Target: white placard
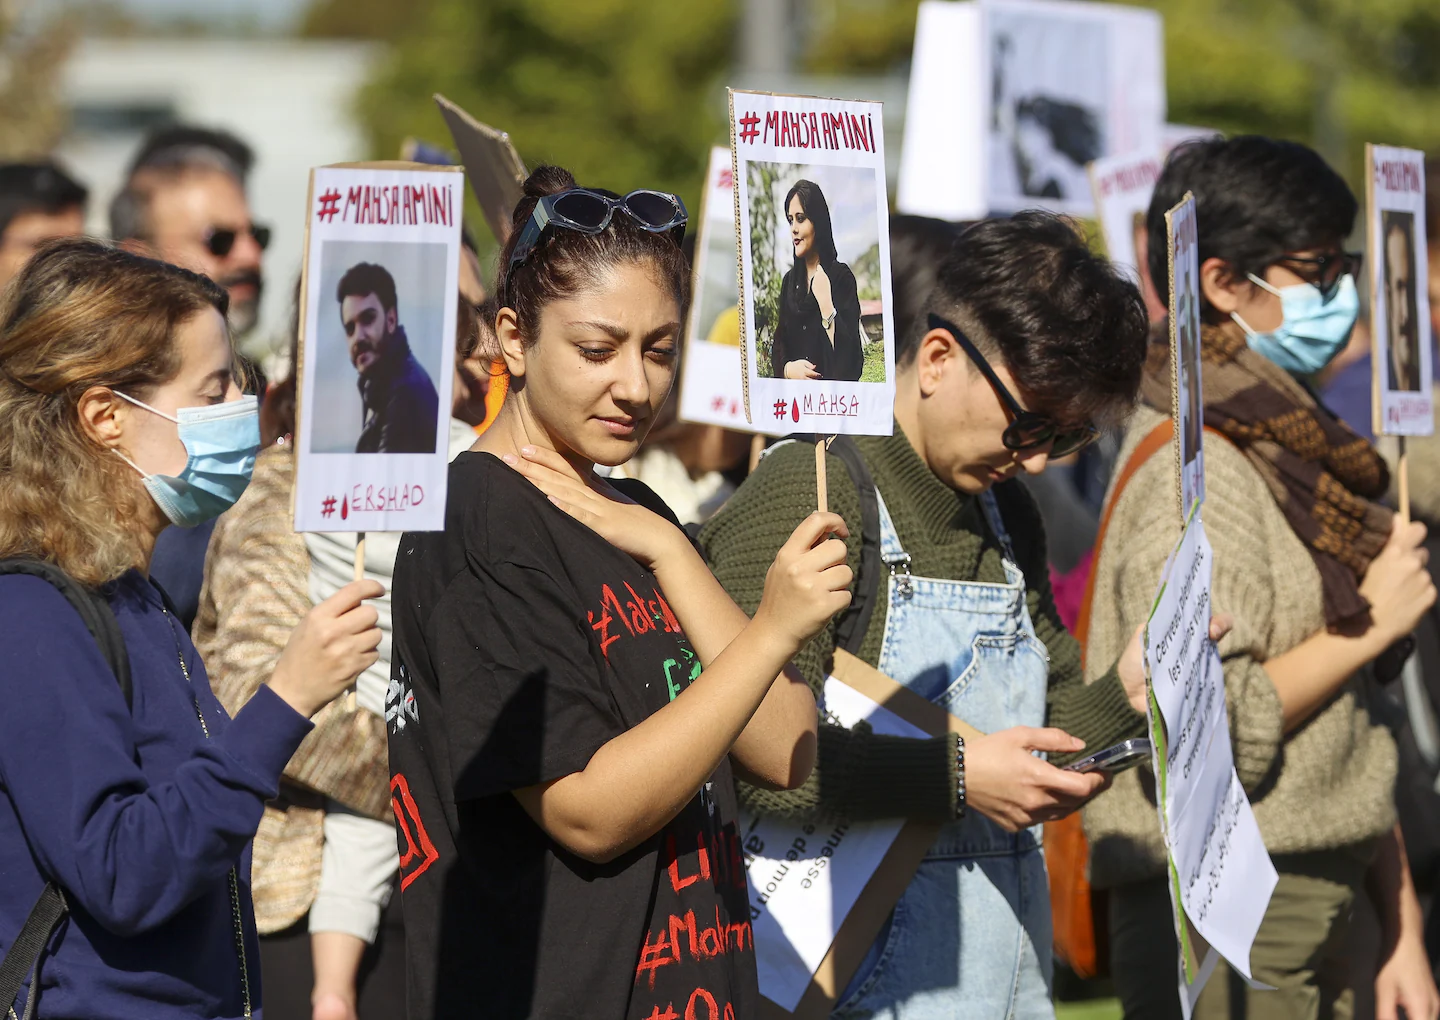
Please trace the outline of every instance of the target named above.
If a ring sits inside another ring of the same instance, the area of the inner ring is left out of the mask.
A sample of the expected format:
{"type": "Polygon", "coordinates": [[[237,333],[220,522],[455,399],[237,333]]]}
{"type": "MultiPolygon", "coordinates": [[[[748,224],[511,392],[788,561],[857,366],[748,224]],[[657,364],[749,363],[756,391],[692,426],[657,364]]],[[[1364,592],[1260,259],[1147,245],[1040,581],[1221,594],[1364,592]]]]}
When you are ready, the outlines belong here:
{"type": "Polygon", "coordinates": [[[964,221],[1038,206],[1075,216],[1094,216],[1094,202],[1085,166],[1097,159],[1128,152],[1164,151],[1165,97],[1162,19],[1156,12],[1121,5],[1057,0],[923,0],[918,12],[897,203],[900,212],[964,221]]]}
{"type": "Polygon", "coordinates": [[[1373,429],[1377,435],[1430,436],[1434,430],[1433,372],[1425,207],[1424,152],[1367,144],[1368,240],[1371,290],[1372,364],[1374,374],[1373,429]]]}
{"type": "Polygon", "coordinates": [[[1126,268],[1137,283],[1141,280],[1141,262],[1147,249],[1146,218],[1155,183],[1159,177],[1164,160],[1158,153],[1146,152],[1103,158],[1091,163],[1089,169],[1098,220],[1101,227],[1110,261],[1126,268]]]}
{"type": "MultiPolygon", "coordinates": [[[[680,420],[744,431],[757,431],[746,420],[738,295],[738,275],[732,157],[728,148],[716,147],[711,150],[702,209],[694,250],[691,304],[682,359],[678,414],[680,420]]],[[[783,427],[778,434],[791,431],[783,427]]]]}
{"type": "Polygon", "coordinates": [[[337,166],[312,169],[302,298],[301,382],[294,513],[295,531],[364,532],[441,530],[444,524],[449,416],[453,388],[463,176],[460,168],[418,168],[413,169],[337,166]]]}
{"type": "MultiPolygon", "coordinates": [[[[760,994],[793,1013],[860,894],[885,857],[904,825],[904,819],[828,825],[801,824],[764,816],[747,815],[742,824],[760,994]]],[[[870,698],[831,676],[823,689],[826,719],[848,729],[864,719],[876,733],[922,739],[930,735],[899,717],[870,698]]]]}
{"type": "Polygon", "coordinates": [[[1193,929],[1209,947],[1208,955],[1220,954],[1247,979],[1251,976],[1250,951],[1278,878],[1234,768],[1226,708],[1223,669],[1216,645],[1209,637],[1213,553],[1198,512],[1193,515],[1167,568],[1144,638],[1151,693],[1149,721],[1154,749],[1152,760],[1160,791],[1157,807],[1169,854],[1170,883],[1177,933],[1181,943],[1180,995],[1186,1016],[1214,965],[1214,959],[1193,959],[1195,947],[1188,935],[1193,929]]]}
{"type": "Polygon", "coordinates": [[[747,417],[755,429],[771,432],[890,435],[893,431],[894,341],[882,112],[880,103],[770,94],[730,90],[730,114],[738,230],[741,254],[741,328],[747,417]]]}
{"type": "Polygon", "coordinates": [[[1195,201],[1188,192],[1184,200],[1166,214],[1170,272],[1170,334],[1174,392],[1173,419],[1177,424],[1180,473],[1180,509],[1182,520],[1188,518],[1193,505],[1205,498],[1203,447],[1204,410],[1200,350],[1201,318],[1199,280],[1198,238],[1195,201]]]}

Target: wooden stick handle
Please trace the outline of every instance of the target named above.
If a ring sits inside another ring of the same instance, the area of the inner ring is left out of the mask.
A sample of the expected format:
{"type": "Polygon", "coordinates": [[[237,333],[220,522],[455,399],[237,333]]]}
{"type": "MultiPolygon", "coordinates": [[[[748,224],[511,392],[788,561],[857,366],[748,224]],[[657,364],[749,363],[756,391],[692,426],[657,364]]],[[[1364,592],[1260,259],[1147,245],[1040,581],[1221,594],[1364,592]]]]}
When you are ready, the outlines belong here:
{"type": "Polygon", "coordinates": [[[824,437],[817,436],[815,445],[817,492],[817,509],[822,513],[828,512],[828,487],[826,467],[826,441],[824,437]]]}
{"type": "Polygon", "coordinates": [[[765,448],[765,441],[766,437],[762,434],[756,433],[752,437],[749,455],[748,469],[748,473],[753,473],[757,468],[765,448]]]}
{"type": "MultiPolygon", "coordinates": [[[[366,532],[358,532],[355,555],[353,580],[357,582],[363,580],[365,575],[366,537],[366,532]]],[[[344,695],[344,706],[347,711],[354,711],[357,706],[357,686],[353,683],[344,695]]]]}
{"type": "Polygon", "coordinates": [[[1408,473],[1408,454],[1406,448],[1406,437],[1402,436],[1397,438],[1399,443],[1398,475],[1399,514],[1402,524],[1407,525],[1411,522],[1411,512],[1408,473]]]}

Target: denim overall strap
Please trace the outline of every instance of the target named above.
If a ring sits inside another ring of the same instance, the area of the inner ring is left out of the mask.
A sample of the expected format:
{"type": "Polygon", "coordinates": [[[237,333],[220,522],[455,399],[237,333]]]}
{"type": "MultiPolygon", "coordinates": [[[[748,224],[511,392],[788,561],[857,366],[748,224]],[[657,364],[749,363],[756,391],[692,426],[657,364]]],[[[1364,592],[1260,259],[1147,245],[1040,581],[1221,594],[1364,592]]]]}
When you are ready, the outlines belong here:
{"type": "MultiPolygon", "coordinates": [[[[1012,835],[972,809],[963,819],[945,826],[839,1001],[833,1016],[851,1018],[879,1016],[905,1020],[937,1018],[1054,1018],[1050,999],[1051,941],[1048,887],[1037,827],[1012,835]]],[[[957,581],[916,575],[881,493],[879,500],[882,560],[888,569],[886,624],[878,666],[888,676],[986,733],[1020,725],[1044,725],[1049,660],[1034,631],[1025,601],[1025,584],[993,495],[979,496],[982,513],[1003,554],[1006,582],[957,581]]]]}

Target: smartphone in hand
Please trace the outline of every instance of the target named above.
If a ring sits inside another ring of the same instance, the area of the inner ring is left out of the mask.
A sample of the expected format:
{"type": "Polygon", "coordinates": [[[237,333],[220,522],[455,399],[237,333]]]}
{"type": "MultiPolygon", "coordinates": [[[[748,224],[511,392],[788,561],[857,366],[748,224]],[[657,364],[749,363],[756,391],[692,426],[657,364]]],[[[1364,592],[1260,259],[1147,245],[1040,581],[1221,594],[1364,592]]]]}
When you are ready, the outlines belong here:
{"type": "Polygon", "coordinates": [[[1099,771],[1115,774],[1133,767],[1152,755],[1152,743],[1149,738],[1133,738],[1078,760],[1064,767],[1066,770],[1084,773],[1099,771]]]}

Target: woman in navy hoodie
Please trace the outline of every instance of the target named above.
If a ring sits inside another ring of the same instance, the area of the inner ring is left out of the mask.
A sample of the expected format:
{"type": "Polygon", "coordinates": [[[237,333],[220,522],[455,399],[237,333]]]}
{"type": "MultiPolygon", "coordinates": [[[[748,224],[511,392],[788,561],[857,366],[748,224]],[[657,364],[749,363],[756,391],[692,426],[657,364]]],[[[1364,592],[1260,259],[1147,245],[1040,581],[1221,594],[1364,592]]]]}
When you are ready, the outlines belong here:
{"type": "Polygon", "coordinates": [[[356,582],[311,610],[277,660],[271,680],[231,721],[215,697],[190,639],[146,574],[156,535],[171,524],[192,525],[221,513],[244,490],[259,442],[254,397],[243,397],[235,380],[225,292],[204,277],[89,240],[68,240],[43,248],[11,284],[0,304],[0,557],[38,560],[58,568],[102,598],[117,622],[132,676],[129,700],[81,615],[54,583],[33,575],[0,573],[0,610],[6,646],[0,668],[0,954],[11,950],[27,916],[48,885],[59,889],[69,909],[40,958],[39,981],[27,981],[12,1007],[19,1014],[38,983],[39,1010],[45,1017],[225,1018],[260,1017],[259,958],[249,894],[249,844],[286,763],[310,727],[308,719],[376,659],[376,612],[362,600],[382,593],[375,581],[356,582]]]}

